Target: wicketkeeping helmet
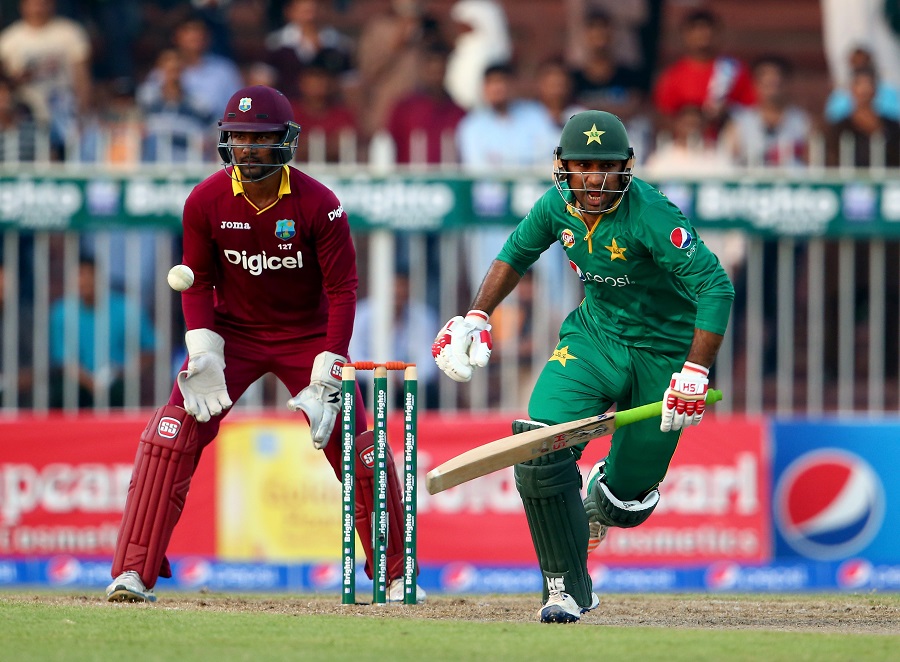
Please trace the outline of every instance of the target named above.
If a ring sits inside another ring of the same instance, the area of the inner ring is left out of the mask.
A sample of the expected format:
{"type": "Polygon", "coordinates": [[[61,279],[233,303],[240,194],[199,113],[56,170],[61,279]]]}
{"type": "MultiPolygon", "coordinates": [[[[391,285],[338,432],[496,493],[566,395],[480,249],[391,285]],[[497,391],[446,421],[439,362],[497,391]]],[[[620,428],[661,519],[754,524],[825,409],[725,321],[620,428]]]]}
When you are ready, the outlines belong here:
{"type": "Polygon", "coordinates": [[[262,144],[240,145],[241,148],[272,149],[276,155],[276,164],[253,164],[271,168],[264,176],[251,181],[258,181],[276,172],[292,159],[296,150],[301,129],[300,125],[295,122],[290,102],[281,92],[268,86],[258,85],[240,89],[234,93],[227,104],[222,119],[218,121],[219,133],[218,152],[225,166],[234,165],[234,146],[231,140],[231,132],[282,133],[282,137],[277,144],[262,144]]]}
{"type": "Polygon", "coordinates": [[[624,161],[625,165],[621,171],[609,172],[601,185],[600,192],[618,194],[606,208],[593,213],[605,213],[616,207],[630,185],[634,163],[634,153],[629,141],[625,127],[618,117],[605,111],[589,110],[574,114],[563,127],[559,144],[554,154],[554,184],[565,202],[582,211],[572,191],[589,191],[581,173],[568,171],[566,162],[574,160],[587,161],[624,161]],[[606,178],[616,174],[620,175],[619,188],[606,188],[606,178]],[[577,179],[581,178],[580,187],[577,179]]]}

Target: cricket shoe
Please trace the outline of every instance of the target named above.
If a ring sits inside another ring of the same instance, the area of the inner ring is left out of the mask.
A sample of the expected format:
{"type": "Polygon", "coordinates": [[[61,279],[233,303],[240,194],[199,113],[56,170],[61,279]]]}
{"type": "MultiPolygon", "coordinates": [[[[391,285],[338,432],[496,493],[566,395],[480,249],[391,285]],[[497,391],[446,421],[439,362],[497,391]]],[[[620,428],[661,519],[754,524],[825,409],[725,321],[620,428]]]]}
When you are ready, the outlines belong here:
{"type": "Polygon", "coordinates": [[[599,598],[595,592],[591,594],[591,605],[586,608],[581,608],[570,594],[559,591],[550,591],[548,599],[539,611],[539,618],[542,623],[574,623],[579,621],[582,614],[592,610],[599,606],[599,598]]]}
{"type": "MultiPolygon", "coordinates": [[[[390,581],[386,594],[387,603],[404,603],[404,590],[405,586],[403,577],[397,577],[390,581]]],[[[416,604],[423,604],[426,600],[426,592],[416,584],[416,604]]]]}
{"type": "Polygon", "coordinates": [[[108,601],[113,602],[155,602],[157,599],[152,589],[146,588],[142,580],[136,571],[125,571],[115,578],[111,584],[107,587],[106,592],[108,601]]]}
{"type": "MultiPolygon", "coordinates": [[[[588,554],[592,553],[603,541],[606,537],[608,532],[608,526],[595,521],[589,521],[589,538],[587,548],[588,554]]],[[[587,478],[587,493],[589,494],[597,477],[602,474],[605,461],[601,460],[591,468],[587,478]]]]}

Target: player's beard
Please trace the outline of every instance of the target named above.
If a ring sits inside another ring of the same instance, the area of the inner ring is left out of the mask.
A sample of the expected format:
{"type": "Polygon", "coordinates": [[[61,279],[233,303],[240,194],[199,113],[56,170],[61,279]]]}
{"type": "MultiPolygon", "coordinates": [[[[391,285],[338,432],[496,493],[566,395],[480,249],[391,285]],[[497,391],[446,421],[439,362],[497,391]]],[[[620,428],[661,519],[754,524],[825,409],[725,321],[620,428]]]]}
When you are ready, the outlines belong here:
{"type": "Polygon", "coordinates": [[[242,181],[249,182],[259,181],[267,178],[279,170],[279,164],[265,163],[253,159],[240,162],[236,166],[239,170],[242,181]]]}

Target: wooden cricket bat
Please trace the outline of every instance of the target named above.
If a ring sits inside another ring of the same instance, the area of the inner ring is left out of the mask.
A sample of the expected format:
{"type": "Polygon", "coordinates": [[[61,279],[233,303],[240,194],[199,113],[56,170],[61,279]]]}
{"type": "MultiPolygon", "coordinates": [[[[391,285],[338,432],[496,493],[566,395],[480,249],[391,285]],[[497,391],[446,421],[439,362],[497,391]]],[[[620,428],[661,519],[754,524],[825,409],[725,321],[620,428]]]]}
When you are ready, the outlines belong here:
{"type": "MultiPolygon", "coordinates": [[[[433,495],[468,481],[548,453],[586,442],[597,437],[611,435],[622,426],[662,415],[662,400],[627,410],[593,416],[569,422],[532,430],[490,442],[465,452],[443,463],[429,472],[426,477],[426,486],[429,493],[433,495]]],[[[722,399],[722,391],[710,389],[705,403],[712,404],[722,399]]]]}

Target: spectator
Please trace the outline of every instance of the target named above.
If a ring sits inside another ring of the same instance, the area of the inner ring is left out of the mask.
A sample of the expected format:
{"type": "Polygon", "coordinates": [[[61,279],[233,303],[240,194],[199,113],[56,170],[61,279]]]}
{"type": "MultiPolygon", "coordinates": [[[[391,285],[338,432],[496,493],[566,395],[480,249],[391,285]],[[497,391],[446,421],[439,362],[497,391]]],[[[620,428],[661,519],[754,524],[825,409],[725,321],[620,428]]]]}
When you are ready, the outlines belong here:
{"type": "Polygon", "coordinates": [[[352,109],[343,102],[334,69],[328,64],[330,57],[328,51],[323,51],[301,69],[298,76],[300,94],[299,101],[292,103],[295,119],[308,139],[299,143],[295,156],[298,162],[314,161],[334,163],[341,161],[342,143],[348,139],[355,153],[355,139],[358,133],[356,116],[352,109]]]}
{"type": "Polygon", "coordinates": [[[320,25],[319,6],[321,0],[290,0],[284,4],[283,12],[285,21],[284,26],[268,35],[265,42],[269,63],[278,71],[276,88],[280,88],[287,97],[294,98],[299,94],[297,72],[314,60],[326,49],[329,54],[329,63],[335,74],[346,75],[353,70],[353,59],[352,42],[349,37],[343,34],[333,27],[320,25]]]}
{"type": "Polygon", "coordinates": [[[879,113],[874,104],[878,82],[878,78],[874,68],[860,68],[853,72],[850,85],[850,92],[853,104],[853,110],[847,118],[827,125],[826,132],[826,164],[830,166],[868,167],[873,166],[900,167],[900,123],[879,113]]]}
{"type": "MultiPolygon", "coordinates": [[[[438,407],[438,369],[433,359],[430,346],[420,340],[430,335],[431,329],[439,327],[439,318],[435,309],[424,301],[412,300],[410,294],[410,280],[407,270],[398,270],[394,276],[394,284],[391,339],[392,337],[391,357],[378,357],[373,354],[372,342],[374,334],[374,305],[371,297],[359,300],[349,352],[353,360],[374,361],[396,360],[416,363],[420,390],[419,395],[425,407],[432,409],[438,407]]],[[[363,393],[369,403],[372,390],[371,373],[359,372],[357,376],[363,393]]],[[[392,390],[394,394],[402,394],[402,371],[394,371],[389,374],[397,381],[392,390]]]]}
{"type": "Polygon", "coordinates": [[[626,121],[630,119],[640,110],[643,100],[643,95],[640,89],[640,76],[637,71],[622,64],[618,61],[614,47],[614,25],[610,15],[600,11],[594,11],[589,14],[584,24],[582,46],[585,52],[584,64],[573,72],[573,92],[575,100],[581,105],[592,108],[601,108],[613,113],[626,121]]]}
{"type": "MultiPolygon", "coordinates": [[[[232,94],[244,84],[239,69],[231,59],[209,52],[210,32],[203,18],[197,14],[193,14],[175,28],[173,42],[181,61],[182,70],[180,82],[185,96],[191,107],[204,116],[213,117],[220,109],[224,107],[232,94]]],[[[156,66],[149,74],[143,84],[144,93],[152,97],[162,97],[161,89],[167,73],[156,66]]]]}
{"type": "MultiPolygon", "coordinates": [[[[873,104],[881,116],[900,121],[900,92],[898,88],[879,78],[873,104]]],[[[839,85],[834,87],[826,101],[825,112],[825,118],[827,122],[834,123],[844,119],[850,115],[853,109],[853,99],[848,87],[839,85]]],[[[851,74],[858,69],[868,68],[877,70],[872,54],[866,47],[858,46],[851,50],[848,59],[851,74]]]]}
{"type": "Polygon", "coordinates": [[[109,291],[108,310],[101,307],[97,301],[96,270],[92,259],[82,257],[78,267],[77,295],[72,298],[62,298],[53,303],[50,310],[50,332],[49,336],[51,368],[50,391],[50,406],[56,408],[64,406],[66,367],[76,366],[78,386],[78,407],[93,407],[95,390],[107,391],[110,406],[122,406],[124,402],[124,388],[123,373],[128,357],[126,353],[128,342],[126,336],[128,324],[135,324],[138,331],[139,360],[142,368],[149,369],[152,364],[155,341],[154,329],[146,314],[115,290],[109,291]],[[106,352],[96,355],[98,332],[104,335],[106,352]],[[108,323],[106,328],[98,328],[102,322],[108,323]]]}
{"type": "Polygon", "coordinates": [[[754,167],[765,166],[795,167],[804,165],[807,161],[809,140],[811,129],[810,119],[804,110],[791,102],[789,85],[792,77],[792,69],[789,61],[777,56],[764,56],[757,60],[752,67],[753,78],[758,98],[756,105],[736,109],[722,131],[721,140],[737,165],[754,167]]]}
{"type": "Polygon", "coordinates": [[[5,74],[13,80],[19,96],[28,106],[38,122],[50,128],[51,145],[55,158],[63,158],[65,136],[75,126],[79,116],[87,110],[91,93],[90,57],[91,51],[88,34],[77,22],[56,15],[55,0],[21,0],[19,4],[21,18],[0,32],[0,60],[5,74]]]}
{"type": "Polygon", "coordinates": [[[36,152],[36,133],[37,129],[30,108],[16,98],[13,86],[10,80],[4,76],[0,75],[0,132],[3,138],[0,142],[0,161],[17,163],[35,161],[36,152]]]}
{"type": "Polygon", "coordinates": [[[694,10],[687,15],[681,25],[681,34],[684,51],[683,56],[661,72],[654,89],[654,104],[664,121],[670,121],[684,105],[693,105],[702,109],[709,136],[715,137],[727,118],[731,107],[735,105],[753,105],[757,100],[748,68],[738,59],[718,54],[718,39],[721,25],[716,15],[706,10],[694,10]]]}
{"type": "Polygon", "coordinates": [[[481,101],[482,90],[480,84],[486,70],[492,64],[509,61],[512,56],[512,44],[504,8],[495,0],[457,0],[451,8],[450,15],[457,27],[457,33],[447,66],[446,87],[454,101],[468,111],[473,108],[481,101]]]}
{"type": "MultiPolygon", "coordinates": [[[[481,104],[467,113],[458,126],[457,139],[461,162],[468,171],[475,173],[495,173],[514,168],[528,168],[544,163],[556,147],[559,132],[545,110],[538,102],[515,97],[513,91],[516,85],[514,68],[508,64],[496,64],[489,67],[484,74],[481,104]]],[[[468,282],[473,291],[480,283],[481,277],[498,253],[509,233],[508,229],[500,226],[489,226],[478,229],[467,253],[469,264],[468,282]]],[[[563,265],[561,256],[557,262],[563,265]]]]}
{"type": "Polygon", "coordinates": [[[454,139],[457,126],[466,113],[450,96],[444,84],[448,50],[441,46],[434,46],[425,50],[419,63],[416,87],[406,96],[401,98],[394,106],[387,120],[387,127],[396,147],[396,161],[402,164],[433,164],[458,162],[454,139]]]}
{"type": "MultiPolygon", "coordinates": [[[[7,291],[14,292],[19,288],[11,287],[14,283],[8,283],[4,263],[0,260],[0,402],[5,408],[10,406],[15,402],[20,407],[31,406],[31,391],[34,381],[33,368],[33,337],[32,328],[33,320],[30,302],[7,299],[7,291]],[[18,349],[14,354],[17,359],[17,369],[14,373],[11,366],[5,364],[5,358],[8,354],[6,350],[6,343],[11,340],[18,349]],[[11,325],[14,334],[11,339],[6,325],[11,325]]],[[[15,274],[11,274],[10,280],[15,279],[15,274]]]]}
{"type": "Polygon", "coordinates": [[[377,15],[367,22],[360,36],[357,52],[359,86],[354,104],[357,108],[363,134],[367,138],[384,129],[389,112],[398,99],[411,91],[416,84],[419,62],[425,49],[430,45],[440,41],[440,32],[435,20],[424,11],[422,0],[391,0],[388,12],[377,15]]]}
{"type": "Polygon", "coordinates": [[[573,94],[572,74],[562,58],[550,58],[543,61],[538,67],[536,77],[536,98],[547,113],[550,120],[560,132],[568,118],[577,113],[586,109],[574,101],[573,94]]]}
{"type": "Polygon", "coordinates": [[[138,88],[136,98],[144,117],[145,133],[143,148],[143,160],[170,162],[199,161],[205,152],[203,140],[214,120],[206,105],[200,105],[184,89],[184,63],[180,51],[170,48],[162,51],[158,56],[153,75],[138,88]]]}

